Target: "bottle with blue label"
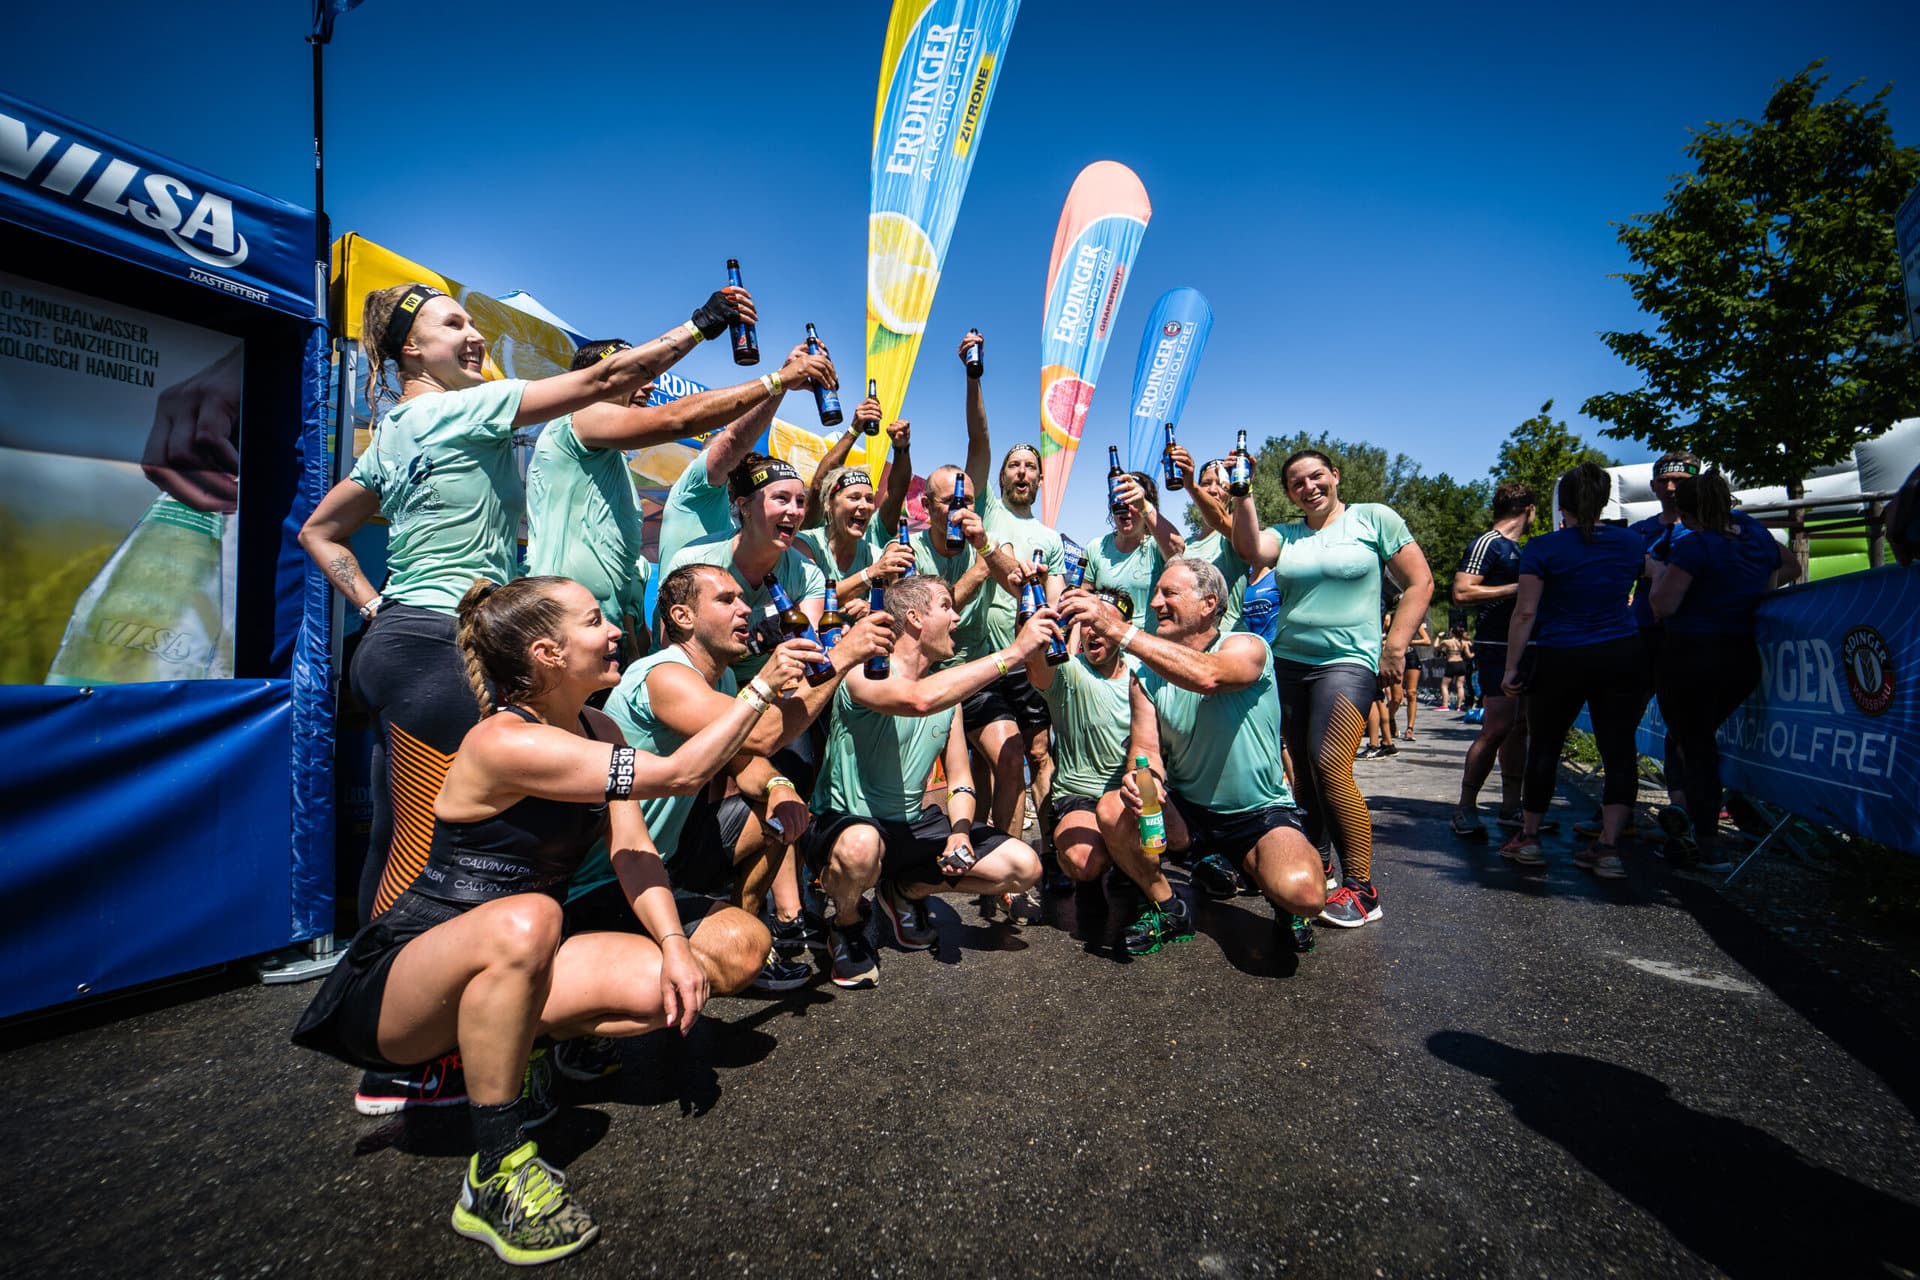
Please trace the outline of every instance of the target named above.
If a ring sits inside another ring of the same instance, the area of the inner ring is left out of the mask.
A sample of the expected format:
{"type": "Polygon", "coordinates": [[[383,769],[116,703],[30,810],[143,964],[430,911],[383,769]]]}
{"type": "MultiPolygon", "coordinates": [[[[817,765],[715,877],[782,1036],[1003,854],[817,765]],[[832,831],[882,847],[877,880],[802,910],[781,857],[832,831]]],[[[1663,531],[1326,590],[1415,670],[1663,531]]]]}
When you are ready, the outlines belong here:
{"type": "MultiPolygon", "coordinates": [[[[729,326],[731,347],[735,364],[743,366],[750,366],[759,363],[760,354],[757,342],[757,329],[755,325],[735,320],[729,326]]],[[[744,288],[738,259],[727,260],[728,283],[733,287],[744,288]]]]}
{"type": "MultiPolygon", "coordinates": [[[[829,577],[825,581],[823,607],[819,628],[820,643],[823,649],[830,655],[844,633],[845,623],[838,606],[837,585],[835,578],[829,577]]],[[[832,678],[835,669],[830,661],[824,664],[824,671],[811,670],[808,677],[809,683],[815,685],[821,684],[832,678]]]]}
{"type": "MultiPolygon", "coordinates": [[[[823,426],[835,426],[843,421],[843,414],[837,390],[816,384],[814,391],[820,421],[823,426]]],[[[821,349],[814,324],[810,322],[806,324],[806,345],[810,354],[819,354],[821,349]]]]}
{"type": "Polygon", "coordinates": [[[1165,425],[1165,441],[1163,452],[1164,487],[1169,491],[1179,491],[1184,489],[1187,477],[1181,466],[1173,457],[1173,450],[1177,443],[1175,436],[1175,425],[1168,421],[1165,425]]]}
{"type": "Polygon", "coordinates": [[[1245,429],[1239,429],[1237,436],[1237,442],[1227,459],[1227,481],[1230,495],[1237,498],[1251,494],[1252,457],[1247,447],[1247,434],[1245,429]]]}
{"type": "MultiPolygon", "coordinates": [[[[775,577],[770,576],[765,580],[771,602],[780,620],[781,631],[788,638],[808,640],[818,644],[820,639],[811,621],[786,593],[775,577]]],[[[831,662],[809,662],[807,677],[810,684],[822,683],[834,674],[831,662]]]]}
{"type": "Polygon", "coordinates": [[[69,686],[225,678],[232,676],[232,638],[224,623],[225,570],[223,552],[226,516],[200,512],[168,496],[160,496],[78,598],[47,678],[47,684],[69,686]]]}
{"type": "Polygon", "coordinates": [[[1125,511],[1128,505],[1122,491],[1122,486],[1127,474],[1120,462],[1117,446],[1109,445],[1110,464],[1108,475],[1108,494],[1110,510],[1117,513],[1125,511]]]}
{"type": "Polygon", "coordinates": [[[949,504],[946,531],[946,537],[950,545],[961,543],[965,538],[958,517],[958,513],[967,507],[969,501],[966,490],[966,476],[964,472],[955,472],[953,492],[949,504]]]}
{"type": "MultiPolygon", "coordinates": [[[[898,520],[897,537],[899,544],[911,550],[909,519],[903,513],[898,520]]],[[[913,563],[910,559],[908,565],[902,575],[903,578],[915,574],[913,563]]]]}
{"type": "MultiPolygon", "coordinates": [[[[877,653],[867,659],[863,668],[865,676],[869,679],[887,679],[890,674],[890,659],[886,653],[877,653]]],[[[869,601],[870,609],[877,614],[885,611],[885,587],[875,583],[870,590],[869,601]]]]}

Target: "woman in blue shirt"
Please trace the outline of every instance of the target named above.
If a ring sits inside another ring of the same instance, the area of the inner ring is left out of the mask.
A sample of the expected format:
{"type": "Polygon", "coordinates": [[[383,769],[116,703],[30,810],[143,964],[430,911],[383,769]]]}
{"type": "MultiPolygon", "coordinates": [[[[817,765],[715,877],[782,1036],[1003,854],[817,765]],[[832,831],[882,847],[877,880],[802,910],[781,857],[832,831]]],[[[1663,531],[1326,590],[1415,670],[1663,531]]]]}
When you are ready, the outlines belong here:
{"type": "Polygon", "coordinates": [[[1669,856],[1682,863],[1696,858],[1704,870],[1729,870],[1715,843],[1722,800],[1717,729],[1757,686],[1762,671],[1754,637],[1754,615],[1759,600],[1771,588],[1781,564],[1780,549],[1764,526],[1732,509],[1732,496],[1725,478],[1715,473],[1681,479],[1675,501],[1688,535],[1668,545],[1665,562],[1648,556],[1651,613],[1665,624],[1657,693],[1670,740],[1679,746],[1680,776],[1671,776],[1676,757],[1669,751],[1669,788],[1683,795],[1685,807],[1667,806],[1659,815],[1672,840],[1669,856]]]}
{"type": "Polygon", "coordinates": [[[1607,471],[1586,462],[1563,475],[1557,488],[1563,528],[1530,540],[1522,550],[1515,607],[1509,628],[1503,690],[1510,696],[1527,695],[1528,744],[1522,803],[1522,828],[1501,848],[1501,855],[1527,868],[1545,865],[1538,833],[1551,800],[1564,742],[1583,704],[1588,707],[1603,764],[1602,832],[1593,844],[1575,854],[1575,864],[1603,878],[1622,878],[1625,873],[1616,848],[1638,788],[1635,725],[1645,700],[1643,650],[1628,600],[1645,558],[1644,541],[1632,530],[1598,523],[1612,488],[1607,471]]]}

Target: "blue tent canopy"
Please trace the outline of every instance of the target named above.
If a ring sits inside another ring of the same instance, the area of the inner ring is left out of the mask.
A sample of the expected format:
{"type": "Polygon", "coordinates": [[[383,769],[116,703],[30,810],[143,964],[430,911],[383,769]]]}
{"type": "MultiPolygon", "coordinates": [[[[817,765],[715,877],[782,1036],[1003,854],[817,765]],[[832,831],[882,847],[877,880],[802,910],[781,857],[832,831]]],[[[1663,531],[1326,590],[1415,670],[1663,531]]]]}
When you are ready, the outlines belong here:
{"type": "Polygon", "coordinates": [[[331,602],[325,580],[292,539],[330,484],[325,398],[330,364],[316,216],[0,92],[0,223],[9,244],[7,269],[31,280],[245,340],[232,678],[74,687],[0,684],[0,823],[0,1016],[33,1010],[268,951],[333,929],[331,602]]]}

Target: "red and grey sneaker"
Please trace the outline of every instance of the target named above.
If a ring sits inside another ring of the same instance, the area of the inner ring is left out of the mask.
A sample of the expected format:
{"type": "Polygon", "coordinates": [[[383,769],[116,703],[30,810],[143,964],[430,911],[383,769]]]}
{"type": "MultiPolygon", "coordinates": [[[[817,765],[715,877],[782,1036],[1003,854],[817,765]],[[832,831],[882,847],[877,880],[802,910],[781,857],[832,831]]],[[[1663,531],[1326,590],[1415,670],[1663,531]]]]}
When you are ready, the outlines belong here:
{"type": "Polygon", "coordinates": [[[1522,831],[1516,831],[1500,848],[1499,853],[1502,858],[1528,868],[1539,868],[1546,865],[1541,843],[1537,834],[1529,835],[1522,831]]]}
{"type": "Polygon", "coordinates": [[[355,1109],[360,1115],[377,1116],[396,1114],[410,1108],[464,1105],[468,1100],[460,1054],[453,1052],[422,1065],[391,1073],[369,1071],[364,1073],[354,1100],[355,1109]]]}
{"type": "Polygon", "coordinates": [[[1383,914],[1378,893],[1369,882],[1349,881],[1328,895],[1325,907],[1318,918],[1326,923],[1343,928],[1357,928],[1367,923],[1381,919],[1383,914]]]}

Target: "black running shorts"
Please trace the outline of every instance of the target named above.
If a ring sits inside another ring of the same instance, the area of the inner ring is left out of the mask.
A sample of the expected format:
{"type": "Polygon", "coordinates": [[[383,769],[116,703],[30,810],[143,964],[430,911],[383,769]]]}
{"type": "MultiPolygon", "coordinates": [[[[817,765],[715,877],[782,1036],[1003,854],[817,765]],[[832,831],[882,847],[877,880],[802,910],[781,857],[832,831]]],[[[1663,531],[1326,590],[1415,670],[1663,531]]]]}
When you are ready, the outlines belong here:
{"type": "MultiPolygon", "coordinates": [[[[883,843],[882,877],[908,884],[951,884],[955,878],[944,876],[937,865],[944,855],[951,830],[949,817],[939,806],[928,805],[913,822],[893,821],[829,812],[816,814],[801,844],[802,856],[812,868],[825,868],[838,835],[852,826],[865,825],[878,829],[883,843]]],[[[974,822],[969,832],[977,858],[983,858],[1010,838],[984,823],[974,822]]]]}
{"type": "Polygon", "coordinates": [[[1188,855],[1191,861],[1207,854],[1222,854],[1244,870],[1246,859],[1267,832],[1283,828],[1302,831],[1299,821],[1292,807],[1276,805],[1244,813],[1226,814],[1216,812],[1175,794],[1172,801],[1188,827],[1190,841],[1188,855]]]}
{"type": "Polygon", "coordinates": [[[1011,720],[1024,732],[1030,733],[1049,729],[1050,717],[1043,698],[1032,686],[1024,669],[1016,667],[964,701],[961,708],[964,732],[970,737],[996,721],[1011,720]]]}

